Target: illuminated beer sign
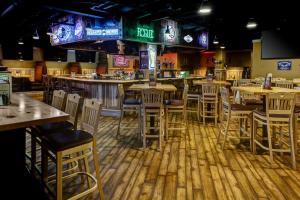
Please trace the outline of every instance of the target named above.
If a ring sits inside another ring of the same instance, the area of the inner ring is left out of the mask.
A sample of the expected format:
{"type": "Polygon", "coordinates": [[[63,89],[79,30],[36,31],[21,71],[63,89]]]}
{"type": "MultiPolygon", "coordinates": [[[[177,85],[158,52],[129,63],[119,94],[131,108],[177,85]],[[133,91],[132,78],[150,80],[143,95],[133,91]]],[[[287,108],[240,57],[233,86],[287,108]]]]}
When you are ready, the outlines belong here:
{"type": "Polygon", "coordinates": [[[138,25],[137,30],[137,37],[152,39],[154,38],[154,30],[149,28],[139,27],[138,25]]]}

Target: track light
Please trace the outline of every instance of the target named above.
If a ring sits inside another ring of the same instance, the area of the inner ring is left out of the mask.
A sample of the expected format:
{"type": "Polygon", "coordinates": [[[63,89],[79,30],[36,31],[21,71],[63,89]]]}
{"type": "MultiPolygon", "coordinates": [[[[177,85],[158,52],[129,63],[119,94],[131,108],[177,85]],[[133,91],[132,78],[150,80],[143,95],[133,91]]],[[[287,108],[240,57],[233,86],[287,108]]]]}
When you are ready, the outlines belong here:
{"type": "Polygon", "coordinates": [[[223,44],[222,46],[221,44],[220,49],[225,49],[226,48],[223,44]]]}
{"type": "Polygon", "coordinates": [[[21,37],[18,42],[19,45],[24,45],[23,39],[21,37]]]}
{"type": "Polygon", "coordinates": [[[53,30],[49,27],[51,26],[49,26],[46,34],[50,36],[53,34],[52,31],[53,30]]]}
{"type": "Polygon", "coordinates": [[[201,3],[201,4],[200,8],[198,12],[202,15],[206,15],[211,13],[212,9],[208,2],[208,0],[203,0],[201,3]]]}
{"type": "Polygon", "coordinates": [[[170,29],[168,24],[165,32],[165,34],[170,34],[170,29]]]}

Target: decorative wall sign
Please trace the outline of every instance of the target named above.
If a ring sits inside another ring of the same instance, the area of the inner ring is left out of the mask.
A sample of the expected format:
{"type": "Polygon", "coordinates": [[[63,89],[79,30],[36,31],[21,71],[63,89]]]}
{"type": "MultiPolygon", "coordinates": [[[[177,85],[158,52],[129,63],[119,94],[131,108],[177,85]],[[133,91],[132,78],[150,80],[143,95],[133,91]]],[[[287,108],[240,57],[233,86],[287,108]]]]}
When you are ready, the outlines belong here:
{"type": "Polygon", "coordinates": [[[157,38],[156,34],[157,34],[154,27],[154,24],[152,23],[147,24],[141,23],[138,21],[126,19],[124,19],[123,22],[123,28],[124,26],[123,33],[123,39],[128,40],[142,42],[146,42],[144,43],[151,42],[157,42],[157,38]]]}
{"type": "Polygon", "coordinates": [[[73,41],[74,41],[74,26],[62,24],[59,24],[59,25],[52,27],[52,33],[53,33],[50,39],[52,45],[62,44],[69,43],[73,41]]]}
{"type": "Polygon", "coordinates": [[[155,45],[148,45],[148,51],[149,59],[148,57],[149,61],[148,60],[149,64],[149,69],[154,69],[156,68],[156,64],[157,50],[157,46],[155,45]]]}
{"type": "Polygon", "coordinates": [[[209,40],[208,37],[208,32],[202,32],[198,37],[198,42],[200,46],[206,49],[208,49],[209,40]]]}
{"type": "Polygon", "coordinates": [[[291,70],[292,64],[292,62],[290,61],[278,61],[277,64],[277,69],[280,70],[291,70]]]}
{"type": "Polygon", "coordinates": [[[184,36],[184,40],[188,43],[191,43],[193,41],[193,37],[189,35],[185,35],[187,36],[184,36]]]}
{"type": "Polygon", "coordinates": [[[178,44],[179,42],[179,37],[180,33],[179,31],[177,22],[172,20],[162,20],[161,23],[161,29],[160,38],[161,42],[168,44],[178,44]]]}
{"type": "Polygon", "coordinates": [[[113,55],[113,66],[116,67],[129,67],[129,59],[124,55],[113,55]]]}

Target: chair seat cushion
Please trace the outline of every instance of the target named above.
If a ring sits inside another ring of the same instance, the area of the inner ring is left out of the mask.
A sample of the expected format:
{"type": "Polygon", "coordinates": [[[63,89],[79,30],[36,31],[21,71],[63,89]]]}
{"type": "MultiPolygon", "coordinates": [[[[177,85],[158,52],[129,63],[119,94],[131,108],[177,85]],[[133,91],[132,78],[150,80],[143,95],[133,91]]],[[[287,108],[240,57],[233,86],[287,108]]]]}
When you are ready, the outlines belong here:
{"type": "Polygon", "coordinates": [[[300,105],[296,105],[294,111],[296,113],[300,113],[300,105]]]}
{"type": "Polygon", "coordinates": [[[252,105],[248,105],[236,104],[232,104],[231,107],[232,110],[235,111],[252,111],[256,109],[256,107],[252,105]]]}
{"type": "Polygon", "coordinates": [[[261,105],[264,103],[260,100],[256,99],[245,99],[247,100],[243,100],[243,104],[248,105],[261,105]]]}
{"type": "Polygon", "coordinates": [[[139,99],[129,98],[128,99],[124,99],[123,104],[132,105],[137,105],[141,104],[141,101],[139,99]]]}
{"type": "Polygon", "coordinates": [[[65,122],[48,123],[43,125],[37,126],[37,127],[39,131],[42,135],[47,133],[56,132],[59,130],[65,130],[69,129],[70,130],[74,128],[73,124],[67,121],[63,121],[65,122]]]}
{"type": "Polygon", "coordinates": [[[166,105],[179,106],[183,106],[184,105],[184,101],[182,100],[170,99],[172,100],[164,100],[164,104],[166,105]]]}
{"type": "Polygon", "coordinates": [[[62,151],[68,149],[85,144],[91,142],[93,139],[93,135],[87,132],[80,130],[75,131],[71,130],[67,130],[62,132],[57,132],[50,134],[44,135],[42,138],[42,142],[52,150],[56,152],[58,151],[62,151]]]}
{"type": "MultiPolygon", "coordinates": [[[[276,118],[274,117],[283,118],[288,118],[289,116],[290,115],[282,114],[271,114],[270,117],[276,118]]],[[[261,110],[254,110],[254,113],[259,115],[262,116],[266,117],[266,112],[261,110]]]]}

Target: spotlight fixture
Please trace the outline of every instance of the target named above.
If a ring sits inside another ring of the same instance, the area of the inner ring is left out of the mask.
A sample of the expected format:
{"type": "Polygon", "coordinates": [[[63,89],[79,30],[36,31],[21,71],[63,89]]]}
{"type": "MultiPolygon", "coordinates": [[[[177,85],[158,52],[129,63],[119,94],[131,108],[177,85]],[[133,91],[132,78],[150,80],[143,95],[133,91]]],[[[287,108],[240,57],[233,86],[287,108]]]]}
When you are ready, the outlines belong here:
{"type": "Polygon", "coordinates": [[[19,45],[24,45],[23,39],[21,37],[18,42],[19,45]]]}
{"type": "Polygon", "coordinates": [[[198,12],[202,15],[206,15],[211,13],[212,9],[209,3],[208,4],[208,0],[203,0],[201,3],[200,8],[198,12]]]}
{"type": "Polygon", "coordinates": [[[216,36],[215,36],[213,41],[213,45],[214,43],[215,45],[219,44],[219,42],[216,36]]]}
{"type": "Polygon", "coordinates": [[[35,40],[39,40],[39,36],[37,30],[37,28],[35,32],[33,35],[33,39],[35,40]]]}
{"type": "Polygon", "coordinates": [[[165,32],[165,34],[170,34],[170,29],[168,24],[165,32]]]}
{"type": "Polygon", "coordinates": [[[250,18],[246,26],[246,28],[251,29],[253,29],[257,27],[257,22],[252,18],[250,18]]]}
{"type": "Polygon", "coordinates": [[[221,44],[220,49],[225,49],[226,48],[223,44],[222,46],[221,44]]]}

